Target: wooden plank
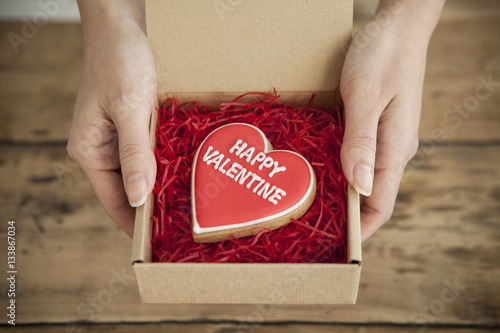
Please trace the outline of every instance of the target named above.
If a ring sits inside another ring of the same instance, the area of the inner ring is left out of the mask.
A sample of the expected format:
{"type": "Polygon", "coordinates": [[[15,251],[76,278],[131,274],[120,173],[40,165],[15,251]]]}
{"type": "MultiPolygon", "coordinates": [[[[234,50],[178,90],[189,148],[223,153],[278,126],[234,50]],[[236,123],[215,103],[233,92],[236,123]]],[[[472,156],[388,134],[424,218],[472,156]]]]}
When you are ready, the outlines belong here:
{"type": "MultiPolygon", "coordinates": [[[[480,84],[479,77],[488,78],[490,74],[495,82],[500,82],[500,38],[499,31],[500,3],[496,1],[484,1],[484,6],[471,1],[449,1],[443,14],[444,18],[436,30],[430,44],[427,70],[423,98],[423,111],[420,134],[422,141],[434,141],[436,129],[442,129],[446,134],[446,142],[463,141],[500,140],[500,113],[496,112],[500,101],[500,88],[498,87],[472,111],[464,110],[461,115],[449,110],[471,101],[474,97],[476,86],[480,84]]],[[[44,141],[67,141],[80,71],[82,46],[81,27],[77,24],[57,25],[45,27],[15,54],[7,38],[0,39],[0,136],[0,140],[37,142],[44,141]]],[[[23,23],[0,23],[0,33],[6,36],[10,32],[20,33],[23,23]]],[[[367,20],[358,20],[358,26],[367,20]]]]}
{"type": "MultiPolygon", "coordinates": [[[[233,333],[242,332],[265,333],[286,333],[290,332],[303,333],[329,333],[333,332],[344,333],[370,333],[381,332],[392,333],[417,332],[422,327],[408,326],[372,325],[368,326],[348,325],[303,325],[283,324],[273,325],[256,323],[252,325],[226,324],[181,323],[160,323],[151,324],[96,324],[92,325],[84,324],[52,325],[36,325],[9,327],[2,328],[4,332],[40,333],[65,332],[70,332],[74,329],[81,333],[91,332],[96,333],[104,332],[117,333],[139,332],[144,333],[171,332],[194,333],[233,333]]],[[[482,328],[478,327],[468,328],[446,327],[427,327],[424,332],[431,333],[449,333],[453,332],[462,333],[491,333],[498,332],[498,328],[482,328]]]]}
{"type": "Polygon", "coordinates": [[[18,94],[0,94],[0,140],[6,140],[16,142],[39,142],[58,141],[63,142],[67,140],[71,125],[76,94],[73,93],[69,94],[33,94],[28,97],[18,94]]]}
{"type": "MultiPolygon", "coordinates": [[[[421,141],[450,142],[465,141],[500,140],[500,114],[497,110],[500,102],[500,39],[499,28],[500,2],[486,1],[483,7],[469,1],[448,1],[443,11],[443,18],[438,25],[429,44],[426,74],[423,91],[422,112],[419,135],[421,141]],[[476,97],[476,88],[483,85],[484,80],[489,81],[489,76],[495,84],[489,87],[491,91],[481,87],[478,91],[486,96],[476,97]],[[440,135],[444,135],[444,141],[440,135]]],[[[365,24],[369,21],[366,17],[355,20],[355,32],[365,24]]]]}
{"type": "MultiPolygon", "coordinates": [[[[472,2],[469,0],[449,0],[446,1],[441,19],[444,20],[471,19],[481,19],[500,15],[500,7],[498,2],[490,0],[476,0],[472,2]]],[[[364,17],[372,17],[377,7],[377,2],[370,0],[356,0],[354,3],[354,12],[355,16],[364,17]]]]}
{"type": "Polygon", "coordinates": [[[498,140],[500,136],[500,114],[497,109],[500,101],[500,51],[499,16],[477,20],[467,20],[441,21],[436,29],[429,46],[426,76],[424,86],[420,135],[421,140],[428,141],[435,140],[433,132],[442,130],[447,136],[447,141],[462,140],[498,140]],[[485,87],[483,82],[492,80],[496,84],[485,87]]]}
{"type": "Polygon", "coordinates": [[[476,0],[472,2],[469,0],[448,0],[445,4],[442,15],[442,20],[451,20],[470,19],[481,20],[486,18],[497,17],[500,15],[500,5],[498,1],[492,0],[476,0]]]}
{"type": "Polygon", "coordinates": [[[22,37],[24,23],[15,23],[1,22],[0,27],[0,35],[7,38],[0,39],[0,97],[0,140],[19,141],[65,141],[68,137],[81,67],[82,57],[82,37],[81,24],[49,24],[39,29],[37,33],[25,43],[19,44],[17,54],[8,37],[11,33],[22,37]]]}
{"type": "MultiPolygon", "coordinates": [[[[498,256],[500,233],[500,148],[495,145],[472,146],[438,146],[410,170],[404,179],[393,219],[363,245],[363,269],[357,306],[337,306],[173,305],[141,304],[130,265],[131,241],[107,217],[92,193],[82,173],[68,162],[64,146],[38,147],[24,146],[0,147],[0,216],[2,221],[17,220],[18,254],[18,323],[61,323],[77,320],[89,320],[94,322],[223,320],[276,322],[289,321],[355,323],[371,323],[375,322],[429,324],[499,324],[500,302],[500,260],[498,256]],[[56,175],[53,166],[67,167],[60,182],[56,175]]],[[[0,303],[5,305],[6,293],[0,293],[0,303]]],[[[1,246],[0,257],[5,258],[6,248],[1,246]]],[[[5,233],[7,224],[3,221],[0,230],[5,233]]]]}
{"type": "Polygon", "coordinates": [[[37,68],[29,70],[24,69],[12,68],[1,69],[2,80],[0,82],[0,90],[2,95],[15,95],[19,99],[28,98],[33,95],[46,94],[55,99],[60,95],[67,95],[74,94],[78,88],[79,72],[74,70],[69,70],[63,67],[54,68],[37,68]]]}
{"type": "Polygon", "coordinates": [[[9,67],[14,68],[28,69],[33,68],[58,68],[62,67],[71,68],[80,68],[82,59],[82,32],[81,25],[76,23],[51,23],[39,28],[37,32],[30,33],[24,22],[0,22],[0,35],[4,37],[0,41],[0,68],[5,68],[9,67]],[[11,40],[18,41],[23,40],[19,43],[12,43],[11,40]],[[17,40],[15,36],[22,37],[17,40]]]}

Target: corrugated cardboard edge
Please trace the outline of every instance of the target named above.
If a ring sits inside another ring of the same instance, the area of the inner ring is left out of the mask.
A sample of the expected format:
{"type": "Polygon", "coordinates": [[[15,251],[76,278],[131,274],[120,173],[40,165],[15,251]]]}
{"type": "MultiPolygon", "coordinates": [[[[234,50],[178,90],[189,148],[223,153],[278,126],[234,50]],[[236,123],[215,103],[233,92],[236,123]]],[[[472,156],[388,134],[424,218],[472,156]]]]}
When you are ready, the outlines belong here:
{"type": "Polygon", "coordinates": [[[362,257],[361,247],[360,208],[360,204],[359,193],[350,185],[348,185],[347,194],[347,206],[348,232],[348,262],[353,264],[357,264],[361,265],[362,257]]]}
{"type": "MultiPolygon", "coordinates": [[[[154,196],[151,192],[142,206],[137,207],[136,211],[134,229],[132,252],[132,262],[152,262],[152,251],[151,247],[152,229],[151,217],[153,212],[154,202],[154,196]]],[[[156,131],[158,120],[158,115],[157,110],[153,110],[151,115],[150,124],[150,141],[152,148],[156,147],[156,131]]]]}
{"type": "MultiPolygon", "coordinates": [[[[248,95],[249,91],[242,91],[240,92],[178,92],[158,93],[158,98],[161,102],[166,99],[174,97],[178,99],[181,103],[186,102],[196,102],[218,108],[221,103],[233,101],[235,98],[246,95],[238,101],[252,103],[262,97],[252,95],[248,95]]],[[[337,105],[342,105],[342,100],[338,86],[335,91],[324,91],[314,92],[314,99],[311,92],[295,92],[278,91],[276,92],[279,97],[280,102],[285,104],[294,105],[298,107],[311,105],[311,104],[320,108],[329,109],[337,105]]],[[[259,93],[266,93],[270,95],[274,95],[275,91],[259,91],[259,93]]]]}

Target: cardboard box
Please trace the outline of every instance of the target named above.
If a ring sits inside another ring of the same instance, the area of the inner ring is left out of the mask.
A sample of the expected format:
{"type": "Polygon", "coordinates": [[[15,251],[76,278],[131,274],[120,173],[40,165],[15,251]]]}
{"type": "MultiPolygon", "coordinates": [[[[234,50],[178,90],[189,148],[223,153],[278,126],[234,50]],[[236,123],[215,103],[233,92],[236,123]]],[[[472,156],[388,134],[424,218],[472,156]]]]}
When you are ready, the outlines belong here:
{"type": "MultiPolygon", "coordinates": [[[[315,104],[328,108],[340,102],[338,85],[346,47],[351,39],[352,27],[352,0],[146,0],[148,37],[155,57],[158,77],[158,96],[160,102],[173,95],[183,101],[196,101],[214,105],[229,101],[246,92],[271,92],[274,87],[285,101],[299,105],[308,103],[312,93],[316,94],[315,104]]],[[[133,245],[132,261],[142,300],[149,303],[220,303],[323,304],[356,303],[361,267],[360,213],[358,193],[349,186],[348,193],[348,264],[275,264],[153,263],[151,249],[153,196],[149,196],[145,204],[137,209],[133,245]]],[[[154,111],[151,122],[151,140],[154,145],[157,116],[154,111]]]]}

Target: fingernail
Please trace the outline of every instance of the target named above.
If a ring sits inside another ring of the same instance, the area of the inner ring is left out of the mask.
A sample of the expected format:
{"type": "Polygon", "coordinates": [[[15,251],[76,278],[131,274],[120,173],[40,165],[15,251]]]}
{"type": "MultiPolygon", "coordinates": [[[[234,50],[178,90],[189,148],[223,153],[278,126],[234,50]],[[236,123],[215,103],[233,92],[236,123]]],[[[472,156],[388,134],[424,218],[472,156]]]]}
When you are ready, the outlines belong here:
{"type": "Polygon", "coordinates": [[[129,201],[130,205],[133,207],[137,207],[143,205],[147,197],[147,184],[145,176],[142,174],[137,174],[127,178],[125,188],[129,201]]]}
{"type": "Polygon", "coordinates": [[[356,191],[365,196],[370,196],[372,191],[373,183],[372,169],[368,165],[362,164],[357,164],[354,169],[353,173],[354,183],[354,187],[356,191]]]}

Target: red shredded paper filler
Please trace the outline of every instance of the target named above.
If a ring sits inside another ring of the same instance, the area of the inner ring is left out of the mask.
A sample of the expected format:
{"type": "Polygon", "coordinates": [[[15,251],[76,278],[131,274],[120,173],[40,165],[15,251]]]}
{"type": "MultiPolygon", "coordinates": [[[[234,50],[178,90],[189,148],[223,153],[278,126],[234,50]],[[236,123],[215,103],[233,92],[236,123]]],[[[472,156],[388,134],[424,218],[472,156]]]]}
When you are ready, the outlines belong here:
{"type": "Polygon", "coordinates": [[[154,151],[157,162],[157,176],[154,188],[155,202],[152,219],[153,223],[152,249],[154,262],[262,263],[346,263],[347,253],[346,247],[347,219],[346,194],[346,181],[340,164],[340,151],[344,132],[340,107],[326,111],[312,105],[312,98],[309,107],[295,107],[281,103],[276,94],[250,93],[237,98],[232,102],[221,104],[218,110],[198,103],[180,104],[176,98],[167,99],[158,111],[157,145],[154,151]],[[206,136],[218,127],[233,122],[247,123],[256,126],[264,132],[274,148],[294,151],[303,155],[312,165],[317,177],[317,190],[314,202],[303,217],[273,231],[264,229],[256,235],[239,239],[235,238],[216,243],[197,244],[193,240],[191,226],[191,172],[194,155],[198,147],[206,136]],[[252,103],[242,103],[242,97],[254,94],[257,100],[252,103]]]}

